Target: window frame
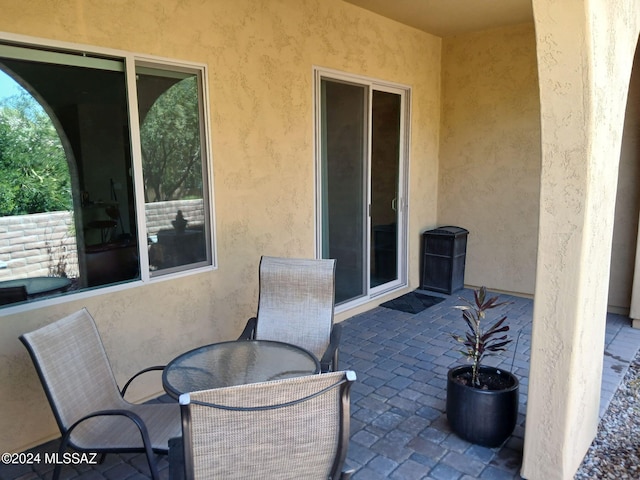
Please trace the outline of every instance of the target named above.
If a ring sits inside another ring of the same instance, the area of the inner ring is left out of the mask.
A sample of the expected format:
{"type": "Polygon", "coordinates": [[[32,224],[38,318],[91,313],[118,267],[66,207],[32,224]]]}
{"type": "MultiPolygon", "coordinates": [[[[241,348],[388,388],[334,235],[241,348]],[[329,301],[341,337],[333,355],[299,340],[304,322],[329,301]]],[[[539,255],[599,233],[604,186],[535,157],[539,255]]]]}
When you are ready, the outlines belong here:
{"type": "Polygon", "coordinates": [[[185,272],[197,271],[202,268],[207,269],[215,265],[215,247],[213,223],[212,185],[211,172],[212,168],[209,131],[208,110],[209,100],[206,94],[206,66],[164,59],[160,61],[150,57],[136,55],[132,57],[133,65],[125,64],[129,102],[131,129],[132,157],[134,169],[134,194],[136,202],[136,211],[139,241],[143,235],[146,240],[147,229],[144,194],[144,181],[142,159],[141,140],[136,82],[136,67],[143,67],[192,73],[196,71],[199,78],[198,84],[199,112],[201,120],[200,129],[202,151],[203,187],[203,198],[205,206],[205,215],[210,227],[209,231],[205,232],[207,256],[211,258],[211,265],[196,266],[190,267],[188,265],[152,272],[149,267],[149,253],[147,249],[140,259],[141,278],[143,282],[181,274],[185,272]]]}
{"type": "Polygon", "coordinates": [[[115,58],[123,63],[125,71],[129,132],[132,163],[132,171],[139,257],[140,278],[122,283],[104,285],[88,289],[83,289],[60,296],[39,299],[13,306],[7,305],[0,308],[0,316],[26,311],[67,302],[175,279],[217,269],[217,250],[214,184],[213,175],[213,157],[211,145],[210,100],[208,89],[208,66],[203,63],[174,59],[119,50],[0,32],[0,42],[26,49],[49,50],[79,55],[86,54],[115,58]],[[165,270],[154,275],[149,268],[149,253],[147,247],[147,225],[145,212],[144,185],[136,77],[136,66],[146,66],[167,70],[185,71],[197,74],[202,154],[204,212],[209,225],[205,233],[207,254],[206,266],[199,263],[165,270]]]}

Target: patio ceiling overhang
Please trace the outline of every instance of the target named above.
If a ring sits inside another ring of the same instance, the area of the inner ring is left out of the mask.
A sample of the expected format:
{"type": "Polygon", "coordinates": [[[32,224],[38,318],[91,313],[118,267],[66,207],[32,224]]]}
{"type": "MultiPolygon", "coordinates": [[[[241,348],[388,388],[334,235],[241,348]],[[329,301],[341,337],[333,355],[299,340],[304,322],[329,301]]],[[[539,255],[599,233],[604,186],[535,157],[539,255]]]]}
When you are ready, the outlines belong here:
{"type": "Polygon", "coordinates": [[[391,2],[387,0],[345,0],[345,1],[399,22],[438,36],[445,37],[468,32],[529,22],[533,22],[533,12],[531,0],[460,0],[454,1],[432,0],[398,0],[391,2]]]}

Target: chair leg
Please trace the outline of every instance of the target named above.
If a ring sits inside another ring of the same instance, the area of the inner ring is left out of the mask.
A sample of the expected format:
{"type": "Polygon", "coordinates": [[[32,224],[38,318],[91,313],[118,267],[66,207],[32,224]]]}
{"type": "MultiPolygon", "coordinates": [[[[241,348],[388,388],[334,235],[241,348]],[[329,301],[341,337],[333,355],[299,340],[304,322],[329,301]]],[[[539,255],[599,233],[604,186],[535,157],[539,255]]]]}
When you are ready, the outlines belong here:
{"type": "MultiPolygon", "coordinates": [[[[93,417],[108,416],[115,416],[120,415],[126,417],[133,422],[138,427],[149,466],[151,476],[153,480],[160,480],[155,458],[147,428],[141,418],[132,412],[124,410],[105,410],[92,413],[78,420],[66,430],[62,438],[59,450],[59,458],[62,458],[64,453],[67,449],[71,433],[79,424],[88,419],[93,417]]],[[[61,468],[61,464],[57,463],[53,473],[52,480],[58,480],[60,475],[61,468]]]]}
{"type": "Polygon", "coordinates": [[[341,472],[340,480],[350,480],[352,475],[354,472],[353,468],[349,470],[341,472]]]}
{"type": "MultiPolygon", "coordinates": [[[[67,431],[62,437],[60,445],[58,452],[58,459],[63,458],[64,453],[67,449],[69,438],[69,431],[67,431]]],[[[59,480],[60,475],[62,466],[61,462],[56,462],[52,477],[52,480],[59,480]]]]}
{"type": "Polygon", "coordinates": [[[185,480],[185,460],[183,442],[182,436],[169,439],[169,452],[168,456],[169,466],[169,480],[185,480]]]}
{"type": "MultiPolygon", "coordinates": [[[[160,478],[155,458],[152,450],[149,445],[145,444],[145,452],[149,466],[151,476],[153,480],[160,480],[160,478]]],[[[58,453],[58,459],[64,458],[63,457],[68,445],[69,436],[67,431],[63,437],[58,453]]],[[[52,480],[59,480],[61,472],[62,464],[57,462],[52,476],[52,480]]],[[[104,460],[106,453],[101,453],[100,456],[99,463],[101,464],[104,460]]]]}
{"type": "Polygon", "coordinates": [[[144,442],[145,452],[149,466],[151,476],[153,480],[160,480],[156,462],[151,446],[146,442],[144,442]]]}

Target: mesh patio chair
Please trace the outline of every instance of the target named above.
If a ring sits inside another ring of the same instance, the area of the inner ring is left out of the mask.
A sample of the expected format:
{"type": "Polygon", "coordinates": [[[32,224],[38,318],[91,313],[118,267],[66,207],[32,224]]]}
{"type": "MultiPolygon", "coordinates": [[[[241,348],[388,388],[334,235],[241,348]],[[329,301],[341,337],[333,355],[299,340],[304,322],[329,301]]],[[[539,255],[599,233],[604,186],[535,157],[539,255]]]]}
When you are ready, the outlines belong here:
{"type": "MultiPolygon", "coordinates": [[[[101,453],[116,452],[145,452],[152,478],[157,480],[158,474],[154,452],[168,454],[168,440],[181,434],[179,406],[175,404],[133,404],[124,400],[124,393],[132,380],[142,373],[163,368],[158,366],[148,368],[138,373],[128,381],[121,392],[118,387],[94,320],[85,308],[73,314],[20,337],[29,352],[45,391],[62,436],[59,453],[61,459],[68,446],[80,451],[101,453]]],[[[61,465],[57,463],[53,476],[54,480],[59,477],[61,465]]]]}
{"type": "Polygon", "coordinates": [[[281,341],[302,347],[310,351],[320,360],[322,372],[334,371],[338,370],[338,350],[341,333],[341,325],[333,323],[335,296],[335,259],[306,259],[280,258],[263,256],[260,263],[259,274],[259,302],[257,316],[249,319],[239,339],[257,339],[281,341]]]}
{"type": "Polygon", "coordinates": [[[26,301],[28,297],[27,291],[24,285],[17,286],[5,287],[0,288],[0,305],[6,305],[19,302],[26,301]]]}
{"type": "Polygon", "coordinates": [[[280,480],[295,479],[306,480],[349,479],[353,471],[343,471],[349,441],[350,401],[350,387],[356,378],[354,371],[321,374],[182,394],[180,398],[183,428],[184,468],[187,480],[221,479],[230,480],[280,480]]]}

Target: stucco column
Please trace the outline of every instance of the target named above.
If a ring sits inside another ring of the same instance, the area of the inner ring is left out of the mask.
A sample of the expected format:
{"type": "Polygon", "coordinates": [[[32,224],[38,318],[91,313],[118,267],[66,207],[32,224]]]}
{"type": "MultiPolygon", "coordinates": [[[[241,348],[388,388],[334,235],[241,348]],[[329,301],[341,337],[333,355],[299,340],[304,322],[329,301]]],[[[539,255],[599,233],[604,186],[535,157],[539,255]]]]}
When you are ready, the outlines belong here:
{"type": "Polygon", "coordinates": [[[637,37],[639,5],[631,0],[533,0],[536,31],[541,107],[542,156],[539,243],[533,324],[530,378],[522,475],[529,479],[572,479],[596,433],[599,406],[610,259],[618,168],[627,91],[637,37]]]}

